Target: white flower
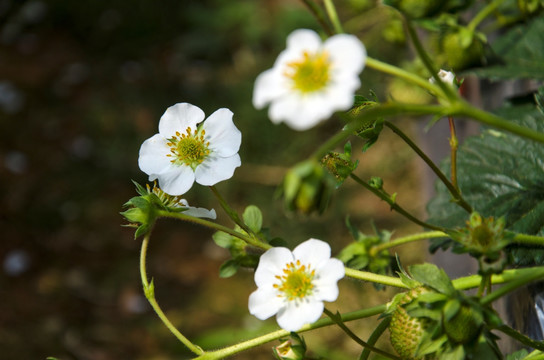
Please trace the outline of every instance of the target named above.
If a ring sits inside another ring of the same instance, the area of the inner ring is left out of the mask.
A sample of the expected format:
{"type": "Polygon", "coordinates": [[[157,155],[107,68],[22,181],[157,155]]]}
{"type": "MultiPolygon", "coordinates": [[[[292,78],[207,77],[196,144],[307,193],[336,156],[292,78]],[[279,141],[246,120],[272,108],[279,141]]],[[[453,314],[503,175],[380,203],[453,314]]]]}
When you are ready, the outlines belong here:
{"type": "Polygon", "coordinates": [[[158,178],[160,188],[167,193],[173,195],[181,195],[188,191],[195,181],[202,185],[210,186],[232,177],[235,168],[242,164],[238,153],[241,142],[241,134],[232,121],[232,112],[226,108],[222,108],[216,111],[201,124],[205,117],[204,112],[196,106],[186,103],[179,103],[168,108],[161,118],[159,124],[159,133],[148,139],[141,145],[138,162],[140,169],[149,175],[150,182],[158,178]]]}
{"type": "Polygon", "coordinates": [[[305,324],[314,322],[320,318],[324,308],[323,301],[335,301],[338,296],[338,290],[337,281],[344,277],[345,273],[343,263],[339,260],[330,257],[331,253],[330,246],[325,242],[315,239],[309,239],[295,248],[292,252],[288,248],[276,247],[268,250],[261,257],[255,273],[255,282],[258,288],[249,296],[249,310],[251,314],[262,320],[266,319],[275,314],[280,327],[288,331],[297,331],[305,324]]]}
{"type": "MultiPolygon", "coordinates": [[[[455,74],[451,72],[441,69],[437,74],[440,79],[445,83],[447,84],[454,85],[455,78],[455,74]]],[[[434,76],[433,78],[432,76],[429,80],[430,83],[434,84],[435,82],[434,76]]]]}
{"type": "Polygon", "coordinates": [[[311,128],[319,122],[328,119],[336,110],[346,110],[352,106],[354,99],[354,93],[360,86],[359,73],[363,70],[366,59],[366,51],[364,45],[353,35],[341,34],[333,36],[322,42],[318,34],[312,30],[300,29],[291,33],[287,39],[287,47],[278,57],[272,69],[267,70],[259,75],[256,80],[253,95],[253,103],[256,108],[261,109],[270,103],[269,116],[273,123],[284,121],[292,128],[296,130],[305,130],[311,128]]]}

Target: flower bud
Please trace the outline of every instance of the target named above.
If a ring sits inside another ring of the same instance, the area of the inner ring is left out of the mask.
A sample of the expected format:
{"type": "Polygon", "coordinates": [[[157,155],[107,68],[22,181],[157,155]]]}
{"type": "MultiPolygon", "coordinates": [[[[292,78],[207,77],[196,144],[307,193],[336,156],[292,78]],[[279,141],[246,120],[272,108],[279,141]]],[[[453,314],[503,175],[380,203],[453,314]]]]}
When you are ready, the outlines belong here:
{"type": "Polygon", "coordinates": [[[303,339],[299,337],[296,333],[293,333],[290,339],[285,341],[281,344],[273,348],[273,353],[276,359],[281,360],[303,360],[306,350],[306,345],[303,339]]]}
{"type": "Polygon", "coordinates": [[[283,196],[285,205],[287,209],[300,212],[305,214],[309,214],[315,211],[322,213],[327,207],[335,186],[335,179],[315,160],[309,160],[298,164],[290,170],[288,172],[285,177],[280,190],[283,196]]]}

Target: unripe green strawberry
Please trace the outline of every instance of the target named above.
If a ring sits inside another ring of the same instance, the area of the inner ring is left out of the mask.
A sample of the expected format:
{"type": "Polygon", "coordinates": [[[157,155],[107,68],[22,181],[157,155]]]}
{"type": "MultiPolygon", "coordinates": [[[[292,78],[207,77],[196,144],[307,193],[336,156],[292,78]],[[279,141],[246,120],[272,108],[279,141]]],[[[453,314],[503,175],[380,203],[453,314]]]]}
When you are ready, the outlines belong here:
{"type": "Polygon", "coordinates": [[[461,28],[457,30],[448,32],[442,36],[439,44],[439,48],[441,51],[447,65],[455,71],[462,70],[471,66],[477,65],[481,63],[484,53],[484,48],[482,40],[475,34],[468,33],[465,29],[461,28]]]}
{"type": "Polygon", "coordinates": [[[477,311],[473,311],[468,305],[462,305],[457,314],[448,321],[444,320],[443,323],[444,331],[452,342],[462,344],[469,342],[477,337],[483,324],[483,319],[481,313],[477,311]]]}
{"type": "Polygon", "coordinates": [[[402,305],[408,304],[409,303],[422,293],[428,291],[423,287],[418,287],[407,292],[398,304],[392,315],[391,321],[389,326],[391,343],[393,347],[402,358],[408,360],[414,360],[421,359],[414,356],[416,350],[423,335],[426,325],[424,320],[420,318],[415,318],[410,316],[402,305]]]}

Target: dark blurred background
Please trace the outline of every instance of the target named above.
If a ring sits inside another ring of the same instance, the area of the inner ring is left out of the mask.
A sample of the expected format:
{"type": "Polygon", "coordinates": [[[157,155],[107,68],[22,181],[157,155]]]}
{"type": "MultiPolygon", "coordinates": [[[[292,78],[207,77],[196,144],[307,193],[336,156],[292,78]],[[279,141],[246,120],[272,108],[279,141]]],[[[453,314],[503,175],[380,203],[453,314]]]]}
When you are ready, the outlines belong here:
{"type": "MultiPolygon", "coordinates": [[[[294,245],[312,236],[331,242],[334,254],[351,240],[343,221],[349,212],[353,223],[371,234],[371,218],[379,228],[397,229],[397,234],[417,229],[389,211],[387,205],[348,182],[335,196],[331,208],[322,216],[303,217],[286,213],[274,194],[286,168],[301,160],[341,126],[339,118],[302,134],[270,123],[264,111],[256,111],[251,104],[253,81],[259,73],[271,67],[277,54],[285,48],[285,38],[294,28],[320,28],[302,1],[252,0],[107,0],[81,1],[63,0],[0,0],[0,299],[0,358],[9,360],[57,358],[62,359],[187,359],[191,355],[169,334],[143,297],[138,269],[140,239],[133,239],[133,229],[123,227],[122,205],[136,194],[131,179],[143,184],[148,179],[136,166],[140,143],[157,132],[158,121],[166,108],[178,102],[189,102],[202,108],[207,115],[224,106],[234,111],[234,122],[242,130],[241,166],[231,180],[216,185],[220,192],[240,213],[249,203],[260,206],[271,232],[294,245]]],[[[228,255],[211,241],[211,230],[174,221],[160,221],[152,238],[148,261],[149,276],[155,279],[157,300],[181,331],[204,348],[215,348],[276,328],[275,321],[259,322],[247,313],[247,298],[254,288],[251,272],[242,272],[229,279],[218,279],[218,268],[228,255]]],[[[405,146],[385,131],[380,142],[363,156],[356,141],[353,153],[362,160],[357,173],[362,177],[383,176],[387,188],[399,193],[398,201],[417,214],[424,210],[419,195],[418,164],[405,146]]],[[[382,60],[401,59],[405,46],[398,20],[387,20],[388,9],[372,9],[375,1],[349,0],[338,9],[348,32],[360,35],[372,55],[382,60]]],[[[351,359],[359,348],[336,329],[317,333],[327,341],[307,341],[317,355],[333,359],[351,359]]],[[[354,282],[342,282],[345,301],[337,306],[343,312],[380,303],[391,296],[354,282]]],[[[232,227],[209,190],[196,184],[186,196],[192,205],[217,209],[219,222],[232,227]]],[[[363,85],[359,93],[367,96],[371,88],[380,95],[388,84],[380,74],[367,70],[362,74],[363,85]]],[[[270,359],[269,344],[236,358],[270,359]]],[[[406,247],[405,263],[421,260],[422,252],[406,247]]],[[[413,95],[400,85],[395,96],[413,95]]],[[[363,336],[368,330],[363,323],[357,328],[363,336]]]]}

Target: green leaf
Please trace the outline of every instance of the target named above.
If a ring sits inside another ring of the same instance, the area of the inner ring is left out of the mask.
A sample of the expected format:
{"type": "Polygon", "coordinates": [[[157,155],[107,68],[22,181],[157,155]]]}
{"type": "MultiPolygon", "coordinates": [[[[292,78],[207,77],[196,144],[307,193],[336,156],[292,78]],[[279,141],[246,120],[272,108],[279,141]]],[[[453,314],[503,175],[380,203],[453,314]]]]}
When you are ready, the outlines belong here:
{"type": "Polygon", "coordinates": [[[526,349],[522,349],[511,354],[507,355],[506,360],[520,360],[525,358],[528,354],[527,350],[526,349]]]}
{"type": "Polygon", "coordinates": [[[261,231],[263,220],[262,214],[260,210],[257,206],[253,205],[249,205],[244,211],[243,216],[244,223],[253,231],[257,233],[261,231]]]}
{"type": "Polygon", "coordinates": [[[409,271],[412,275],[414,279],[444,294],[452,294],[456,291],[449,278],[443,269],[439,269],[436,265],[428,263],[420,264],[409,266],[409,271]]]}
{"type": "Polygon", "coordinates": [[[239,267],[239,265],[237,261],[233,259],[230,259],[226,261],[220,266],[219,275],[222,278],[227,278],[233,276],[237,271],[239,267]]]}
{"type": "Polygon", "coordinates": [[[544,32],[544,17],[538,15],[532,22],[514,27],[498,39],[491,45],[493,52],[499,56],[499,63],[470,71],[480,77],[494,79],[516,79],[521,78],[540,79],[544,79],[544,43],[541,36],[544,32]]]}
{"type": "Polygon", "coordinates": [[[230,248],[232,245],[234,238],[234,237],[229,234],[226,233],[221,231],[218,231],[212,235],[212,237],[215,243],[219,246],[223,248],[230,248]]]}
{"type": "MultiPolygon", "coordinates": [[[[459,150],[457,157],[458,184],[464,197],[482,217],[504,217],[506,221],[506,229],[516,232],[535,235],[544,235],[544,145],[501,131],[486,129],[481,135],[468,138],[459,150]]],[[[429,222],[448,228],[464,227],[470,215],[451,202],[451,196],[442,184],[438,184],[436,197],[428,204],[429,222]]],[[[515,106],[508,105],[498,111],[499,115],[516,123],[539,132],[544,132],[544,116],[541,111],[534,103],[515,106]]],[[[511,256],[516,264],[524,265],[533,264],[544,264],[544,251],[511,246],[511,256]]],[[[431,251],[440,246],[445,247],[451,246],[451,241],[434,242],[431,251]]],[[[449,159],[443,163],[443,170],[449,174],[449,159]]],[[[542,95],[537,95],[537,101],[541,101],[542,95]]]]}

